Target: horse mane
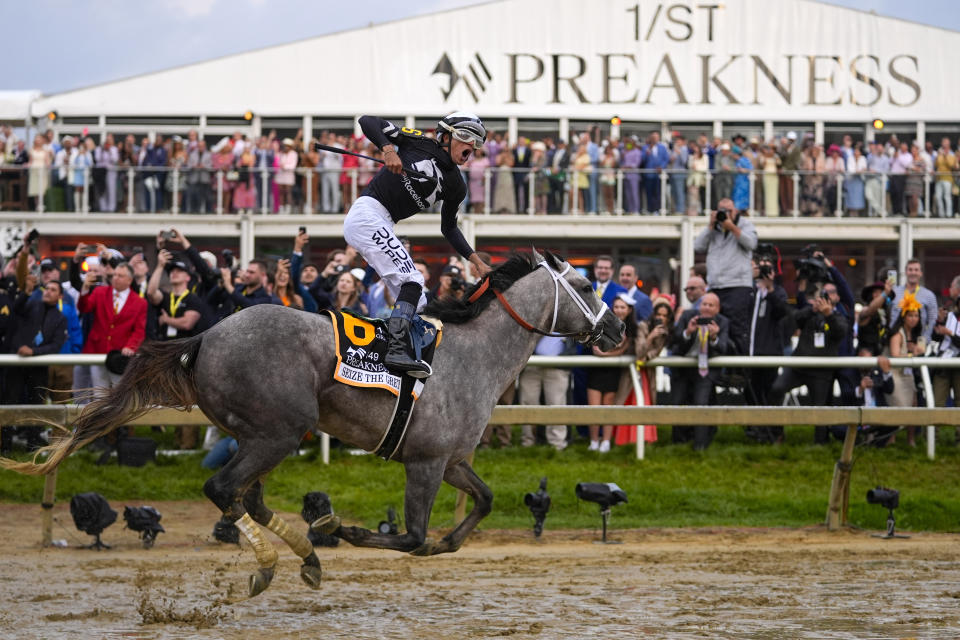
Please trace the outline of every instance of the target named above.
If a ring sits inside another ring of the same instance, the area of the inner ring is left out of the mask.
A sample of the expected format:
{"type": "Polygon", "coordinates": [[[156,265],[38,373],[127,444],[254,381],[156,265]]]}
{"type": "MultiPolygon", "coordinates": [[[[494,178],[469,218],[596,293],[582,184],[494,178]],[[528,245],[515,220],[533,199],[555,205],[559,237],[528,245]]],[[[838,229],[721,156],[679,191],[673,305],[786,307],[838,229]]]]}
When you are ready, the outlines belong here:
{"type": "Polygon", "coordinates": [[[437,318],[445,323],[462,324],[476,317],[489,306],[490,302],[495,298],[492,289],[496,289],[502,292],[506,290],[521,278],[529,274],[535,269],[537,264],[532,254],[526,253],[515,253],[506,262],[489,273],[490,287],[479,299],[472,303],[468,301],[471,296],[481,285],[483,281],[479,281],[467,290],[460,299],[449,297],[442,299],[434,299],[423,309],[422,314],[437,318]]]}

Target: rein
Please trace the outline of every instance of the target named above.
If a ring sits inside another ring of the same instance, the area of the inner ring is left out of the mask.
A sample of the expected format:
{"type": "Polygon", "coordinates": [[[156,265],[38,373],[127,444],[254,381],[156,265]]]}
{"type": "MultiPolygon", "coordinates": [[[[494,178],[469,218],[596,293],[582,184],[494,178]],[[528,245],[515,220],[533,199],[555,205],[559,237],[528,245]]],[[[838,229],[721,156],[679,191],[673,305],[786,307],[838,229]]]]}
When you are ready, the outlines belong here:
{"type": "Polygon", "coordinates": [[[545,331],[535,327],[523,319],[509,303],[500,291],[490,285],[490,276],[485,277],[482,283],[474,293],[468,298],[468,302],[475,303],[487,290],[492,291],[501,304],[515,322],[528,331],[550,337],[577,337],[580,342],[591,342],[600,338],[598,327],[600,319],[609,307],[601,300],[601,308],[596,314],[591,310],[563,277],[570,269],[569,263],[562,273],[555,272],[546,262],[539,262],[536,268],[543,267],[553,276],[555,287],[555,294],[553,320],[549,331],[545,331]],[[587,332],[554,332],[559,308],[559,291],[561,284],[586,317],[592,323],[591,330],[587,332]]]}

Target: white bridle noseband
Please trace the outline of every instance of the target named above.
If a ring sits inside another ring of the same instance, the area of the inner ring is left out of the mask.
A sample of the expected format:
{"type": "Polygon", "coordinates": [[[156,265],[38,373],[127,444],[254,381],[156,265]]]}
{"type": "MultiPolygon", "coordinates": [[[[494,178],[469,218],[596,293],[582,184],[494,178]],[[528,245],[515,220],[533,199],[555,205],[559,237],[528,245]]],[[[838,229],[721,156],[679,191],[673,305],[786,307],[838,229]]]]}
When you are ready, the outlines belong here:
{"type": "Polygon", "coordinates": [[[574,335],[579,336],[586,335],[587,337],[580,342],[586,342],[591,339],[599,338],[597,328],[602,316],[610,308],[600,299],[600,308],[595,314],[583,299],[573,288],[564,276],[572,269],[568,262],[562,272],[556,272],[546,261],[542,261],[537,264],[537,268],[544,267],[553,279],[555,287],[555,295],[553,317],[549,331],[544,334],[556,337],[564,337],[574,335]],[[560,292],[562,286],[567,293],[591,324],[590,332],[566,333],[558,334],[554,333],[558,317],[560,292]]]}

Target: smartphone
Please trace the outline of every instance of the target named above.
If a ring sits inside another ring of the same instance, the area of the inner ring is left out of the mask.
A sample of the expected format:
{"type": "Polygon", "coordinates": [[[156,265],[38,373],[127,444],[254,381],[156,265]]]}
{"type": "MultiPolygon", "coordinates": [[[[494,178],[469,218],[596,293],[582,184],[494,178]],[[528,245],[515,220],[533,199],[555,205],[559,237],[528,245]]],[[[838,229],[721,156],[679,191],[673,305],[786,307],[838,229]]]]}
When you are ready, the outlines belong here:
{"type": "Polygon", "coordinates": [[[887,281],[888,281],[895,285],[897,282],[897,274],[898,276],[897,270],[891,269],[887,271],[887,281]]]}
{"type": "Polygon", "coordinates": [[[700,325],[709,325],[712,321],[713,323],[713,318],[701,316],[697,318],[697,324],[700,325]]]}
{"type": "Polygon", "coordinates": [[[305,226],[300,226],[299,229],[299,233],[301,234],[305,234],[307,231],[305,226]]]}

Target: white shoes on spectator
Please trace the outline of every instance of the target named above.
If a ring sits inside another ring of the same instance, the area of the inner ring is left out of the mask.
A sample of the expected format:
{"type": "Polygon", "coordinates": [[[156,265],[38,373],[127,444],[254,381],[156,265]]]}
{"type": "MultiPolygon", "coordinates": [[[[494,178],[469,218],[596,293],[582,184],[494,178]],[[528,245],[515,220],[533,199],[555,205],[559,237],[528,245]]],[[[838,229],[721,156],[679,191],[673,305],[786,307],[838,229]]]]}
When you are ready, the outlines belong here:
{"type": "Polygon", "coordinates": [[[610,451],[610,440],[603,440],[599,445],[599,453],[606,453],[610,451]]]}
{"type": "Polygon", "coordinates": [[[588,450],[589,451],[598,451],[599,449],[599,443],[598,441],[594,441],[592,440],[589,445],[588,450]]]}

